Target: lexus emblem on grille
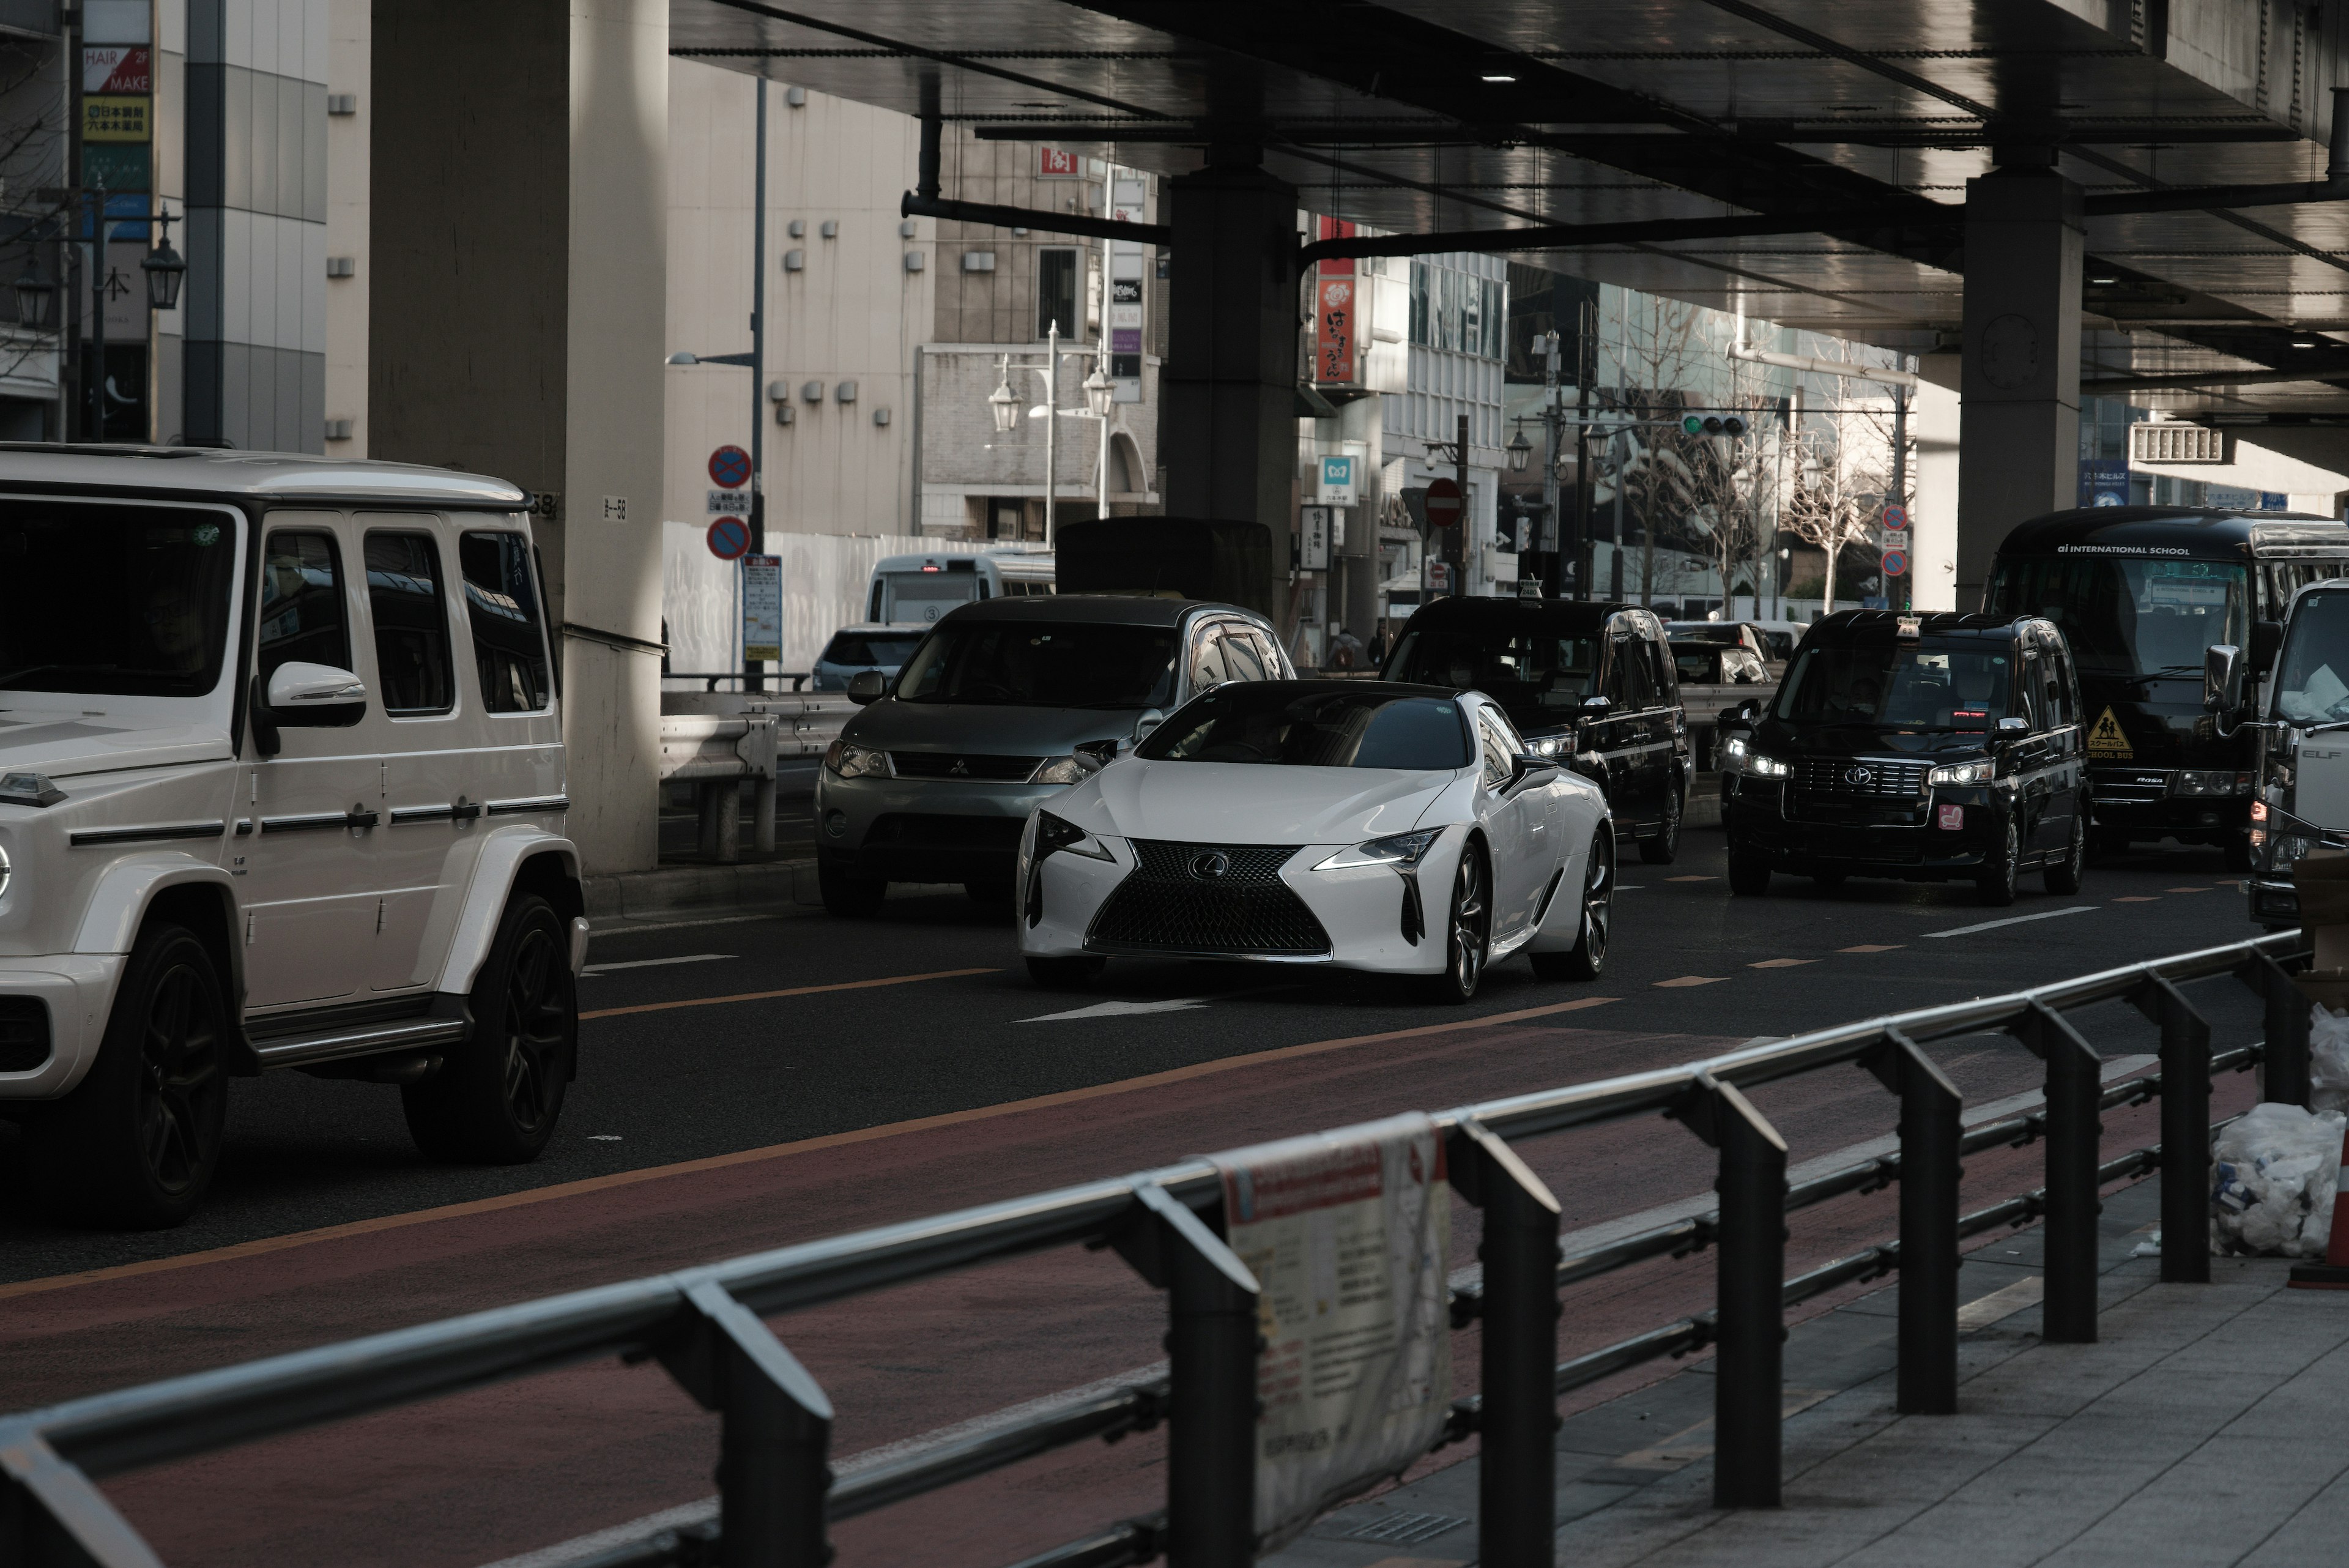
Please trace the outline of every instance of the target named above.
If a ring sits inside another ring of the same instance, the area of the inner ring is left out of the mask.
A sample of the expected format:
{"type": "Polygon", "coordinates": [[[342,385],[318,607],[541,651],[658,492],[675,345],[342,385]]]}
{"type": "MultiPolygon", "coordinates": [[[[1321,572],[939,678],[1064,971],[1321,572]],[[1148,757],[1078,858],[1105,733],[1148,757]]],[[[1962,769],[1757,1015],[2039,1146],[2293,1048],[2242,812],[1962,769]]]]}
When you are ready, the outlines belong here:
{"type": "Polygon", "coordinates": [[[1194,877],[1201,879],[1214,879],[1222,877],[1229,871],[1231,864],[1229,856],[1220,851],[1206,851],[1195,856],[1189,863],[1189,870],[1194,877]]]}
{"type": "Polygon", "coordinates": [[[969,769],[967,761],[961,758],[957,758],[947,770],[948,776],[968,776],[969,769]]]}
{"type": "Polygon", "coordinates": [[[1847,783],[1857,786],[1863,786],[1872,782],[1874,778],[1873,771],[1864,766],[1856,766],[1847,771],[1844,776],[1847,783]]]}

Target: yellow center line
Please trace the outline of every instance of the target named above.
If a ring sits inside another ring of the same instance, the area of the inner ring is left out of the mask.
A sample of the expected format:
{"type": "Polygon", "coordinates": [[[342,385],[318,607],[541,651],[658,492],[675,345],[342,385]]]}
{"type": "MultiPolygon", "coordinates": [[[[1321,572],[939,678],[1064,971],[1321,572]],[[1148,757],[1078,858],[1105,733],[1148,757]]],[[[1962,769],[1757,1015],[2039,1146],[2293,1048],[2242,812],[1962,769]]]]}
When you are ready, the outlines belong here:
{"type": "Polygon", "coordinates": [[[998,973],[1001,971],[989,967],[978,967],[715,996],[583,1011],[578,1015],[581,1020],[751,1001],[779,999],[825,992],[877,988],[919,981],[998,973]]]}
{"type": "Polygon", "coordinates": [[[1618,997],[1589,996],[1546,1005],[1478,1017],[1281,1047],[1196,1064],[1124,1080],[726,1154],[588,1178],[482,1199],[353,1221],[160,1259],[1,1284],[0,1301],[274,1252],[326,1241],[541,1203],[679,1176],[715,1170],[1093,1100],[1350,1047],[1520,1022],[1613,1003],[1618,997]]]}

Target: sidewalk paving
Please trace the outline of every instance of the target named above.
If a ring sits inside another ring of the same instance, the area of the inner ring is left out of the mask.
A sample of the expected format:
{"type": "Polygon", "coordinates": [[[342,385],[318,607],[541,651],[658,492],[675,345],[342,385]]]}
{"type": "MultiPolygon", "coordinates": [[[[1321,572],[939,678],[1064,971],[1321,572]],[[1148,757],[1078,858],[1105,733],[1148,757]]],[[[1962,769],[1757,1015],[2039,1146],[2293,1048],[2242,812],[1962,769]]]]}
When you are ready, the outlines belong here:
{"type": "MultiPolygon", "coordinates": [[[[2158,1181],[2147,1180],[2106,1198],[2099,1344],[2054,1346],[2039,1342],[2039,1231],[2021,1231],[1971,1254],[1961,1273],[1961,1410],[1955,1417],[1901,1417],[1893,1410],[1898,1287],[1877,1292],[1795,1328],[1787,1345],[1783,1509],[1724,1511],[1712,1507],[1712,1379],[1707,1363],[1570,1418],[1559,1432],[1557,1563],[1576,1568],[1996,1568],[2044,1563],[2070,1568],[2269,1568],[2349,1559],[2349,1293],[2287,1291],[2283,1261],[2214,1258],[2210,1285],[2162,1285],[2157,1259],[2131,1257],[2158,1216],[2158,1181]]],[[[1270,1562],[1285,1568],[1438,1568],[1474,1558],[1476,1467],[1471,1460],[1333,1515],[1270,1562]]]]}

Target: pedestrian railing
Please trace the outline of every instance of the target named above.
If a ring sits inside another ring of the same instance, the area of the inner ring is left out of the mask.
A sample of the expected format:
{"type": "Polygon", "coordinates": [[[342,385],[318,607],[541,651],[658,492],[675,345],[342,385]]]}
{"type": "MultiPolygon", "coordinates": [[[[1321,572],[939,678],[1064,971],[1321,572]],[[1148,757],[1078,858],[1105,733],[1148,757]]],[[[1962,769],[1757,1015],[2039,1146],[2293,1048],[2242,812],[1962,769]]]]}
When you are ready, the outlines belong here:
{"type": "MultiPolygon", "coordinates": [[[[1444,1438],[1480,1439],[1479,1562],[1490,1568],[1551,1563],[1557,1395],[1653,1358],[1715,1348],[1716,1503],[1764,1508],[1779,1501],[1782,1341],[1785,1308],[1842,1284],[1899,1271],[1897,1403],[1905,1413],[1956,1410],[1960,1241],[2003,1224],[2045,1220],[2044,1339],[2095,1340],[2099,1184],[2158,1171],[2164,1281],[2209,1280],[2209,1094],[2214,1071],[2264,1066],[2266,1098],[2305,1103],[2309,1086],[2307,1008],[2290,975],[2306,957],[2296,931],[2127,966],[2002,996],[1878,1017],[1692,1064],[1462,1107],[1435,1116],[1456,1190],[1483,1211],[1482,1276],[1453,1293],[1454,1325],[1481,1320],[1481,1393],[1454,1404],[1444,1438]],[[1558,1205],[1511,1147],[1526,1138],[1651,1113],[1674,1119],[1717,1151],[1719,1210],[1562,1258],[1558,1205]],[[1899,1151],[1789,1188],[1786,1148],[1744,1091],[1796,1075],[1848,1064],[1865,1067],[1899,1097],[1899,1151]],[[1640,1261],[1711,1247],[1717,1263],[1713,1309],[1563,1363],[1556,1351],[1561,1286],[1640,1261]],[[1959,1094],[1920,1048],[1924,1042],[1983,1032],[2010,1032],[2045,1062],[2043,1108],[1966,1130],[1959,1094]],[[1899,1182],[1899,1239],[1785,1279],[1787,1211],[1899,1182]],[[2116,999],[2129,1002],[2161,1031],[2158,1074],[2104,1085],[2099,1056],[2064,1015],[2116,999]],[[1960,1159],[1969,1152],[2044,1142],[2045,1185],[1971,1214],[1959,1212],[1960,1159]],[[2230,974],[2265,1000],[2263,1040],[2213,1055],[2210,1028],[2179,987],[2230,974]],[[2159,1097],[2160,1144],[2100,1164],[2100,1112],[2159,1097]]],[[[601,1357],[655,1358],[720,1422],[718,1518],[587,1559],[598,1568],[723,1563],[730,1568],[815,1568],[828,1561],[827,1525],[1072,1444],[1168,1427],[1166,1509],[1030,1559],[1020,1568],[1111,1568],[1165,1555],[1176,1568],[1235,1568],[1254,1560],[1257,1327],[1255,1280],[1219,1238],[1223,1187],[1214,1163],[1194,1161],[182,1377],[0,1418],[0,1562],[36,1568],[150,1568],[158,1560],[94,1483],[123,1471],[601,1357]],[[1167,1375],[1142,1386],[1069,1401],[833,1478],[827,1396],[761,1319],[999,1260],[1073,1245],[1112,1247],[1170,1301],[1167,1375]]]]}

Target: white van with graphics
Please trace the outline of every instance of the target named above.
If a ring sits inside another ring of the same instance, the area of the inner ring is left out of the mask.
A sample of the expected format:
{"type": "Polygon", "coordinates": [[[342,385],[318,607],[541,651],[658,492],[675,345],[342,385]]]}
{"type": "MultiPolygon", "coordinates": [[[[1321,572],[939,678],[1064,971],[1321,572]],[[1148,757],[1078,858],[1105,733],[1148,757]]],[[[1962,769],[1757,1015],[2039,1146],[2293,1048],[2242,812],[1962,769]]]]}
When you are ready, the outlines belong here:
{"type": "Polygon", "coordinates": [[[576,854],[565,833],[565,759],[543,595],[522,492],[496,479],[401,465],[212,451],[0,447],[0,1116],[20,1123],[34,1179],[57,1212],[121,1227],[176,1224],[199,1201],[221,1156],[229,1079],[281,1068],[398,1086],[415,1141],[441,1159],[520,1163],[543,1149],[575,1069],[576,974],[586,940],[576,854]]]}

